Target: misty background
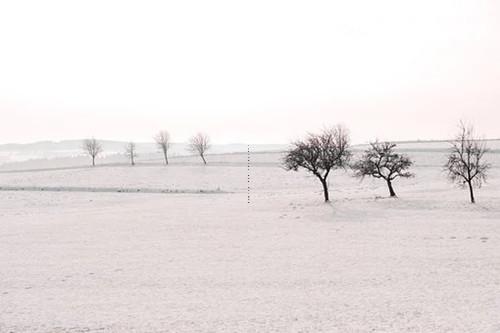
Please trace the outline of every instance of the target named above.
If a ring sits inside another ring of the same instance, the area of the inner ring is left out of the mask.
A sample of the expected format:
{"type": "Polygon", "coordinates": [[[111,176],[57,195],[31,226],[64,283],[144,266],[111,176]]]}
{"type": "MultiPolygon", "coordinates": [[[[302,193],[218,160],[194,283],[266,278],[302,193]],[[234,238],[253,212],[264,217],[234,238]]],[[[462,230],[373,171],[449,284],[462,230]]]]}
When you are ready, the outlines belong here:
{"type": "Polygon", "coordinates": [[[174,142],[186,142],[190,136],[199,131],[207,132],[215,143],[284,144],[304,134],[335,123],[342,123],[349,128],[354,142],[361,143],[378,138],[385,140],[449,139],[455,133],[457,122],[461,119],[474,123],[479,133],[489,138],[498,138],[500,69],[500,3],[496,1],[331,1],[254,1],[246,3],[230,1],[135,2],[106,0],[102,1],[10,1],[0,3],[0,143],[24,143],[40,141],[80,140],[87,137],[116,141],[152,142],[152,136],[160,129],[168,129],[174,142]]]}

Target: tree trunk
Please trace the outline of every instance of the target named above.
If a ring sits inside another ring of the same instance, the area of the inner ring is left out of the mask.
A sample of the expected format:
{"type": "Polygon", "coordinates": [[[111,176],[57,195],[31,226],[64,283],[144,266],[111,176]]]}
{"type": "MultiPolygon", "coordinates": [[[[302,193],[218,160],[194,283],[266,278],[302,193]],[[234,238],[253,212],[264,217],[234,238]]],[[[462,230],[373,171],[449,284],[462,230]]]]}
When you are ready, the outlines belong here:
{"type": "Polygon", "coordinates": [[[168,154],[166,150],[163,151],[164,153],[165,164],[167,165],[169,164],[168,159],[168,154]]]}
{"type": "Polygon", "coordinates": [[[389,189],[390,195],[390,197],[395,197],[397,196],[393,188],[391,180],[387,180],[387,184],[389,189]]]}
{"type": "Polygon", "coordinates": [[[326,203],[330,201],[329,198],[328,184],[326,179],[320,178],[321,183],[322,183],[324,195],[324,198],[326,203]]]}
{"type": "Polygon", "coordinates": [[[205,159],[203,154],[200,155],[205,165],[207,164],[206,160],[205,159]]]}
{"type": "Polygon", "coordinates": [[[92,165],[94,168],[95,164],[95,156],[92,156],[92,165]]]}
{"type": "Polygon", "coordinates": [[[473,189],[472,182],[468,181],[469,190],[470,194],[470,199],[472,204],[473,203],[474,205],[475,201],[474,193],[473,189]]]}
{"type": "Polygon", "coordinates": [[[132,154],[131,159],[131,165],[134,166],[135,164],[134,158],[132,154]]]}

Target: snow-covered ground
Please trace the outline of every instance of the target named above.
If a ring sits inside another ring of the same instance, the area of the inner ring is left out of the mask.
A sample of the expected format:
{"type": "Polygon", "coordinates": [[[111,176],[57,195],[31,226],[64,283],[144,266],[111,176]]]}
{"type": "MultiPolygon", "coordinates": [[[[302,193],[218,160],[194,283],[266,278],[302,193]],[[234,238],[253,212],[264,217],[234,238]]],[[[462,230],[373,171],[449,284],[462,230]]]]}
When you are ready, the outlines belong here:
{"type": "Polygon", "coordinates": [[[494,165],[489,182],[477,192],[478,205],[468,204],[467,192],[449,183],[442,172],[445,155],[440,149],[426,149],[425,144],[415,144],[407,150],[416,159],[415,178],[395,182],[398,199],[387,199],[387,190],[382,182],[366,179],[362,182],[343,171],[336,171],[330,182],[333,204],[322,204],[321,188],[317,180],[305,173],[285,172],[279,165],[280,154],[262,153],[253,155],[250,173],[251,203],[247,204],[247,167],[245,154],[209,156],[209,166],[203,166],[194,158],[174,158],[168,168],[156,162],[144,162],[134,167],[114,164],[95,167],[61,167],[51,170],[0,171],[0,241],[0,332],[378,332],[500,332],[500,153],[487,156],[494,165]]]}

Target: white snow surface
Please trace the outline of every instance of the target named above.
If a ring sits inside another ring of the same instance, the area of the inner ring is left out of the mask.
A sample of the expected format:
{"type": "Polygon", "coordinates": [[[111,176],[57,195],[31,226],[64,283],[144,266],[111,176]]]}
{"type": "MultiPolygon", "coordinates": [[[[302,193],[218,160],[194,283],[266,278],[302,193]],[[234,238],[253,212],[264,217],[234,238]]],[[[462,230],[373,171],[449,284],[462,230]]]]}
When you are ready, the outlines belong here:
{"type": "MultiPolygon", "coordinates": [[[[209,165],[203,167],[197,159],[173,159],[169,167],[158,164],[121,165],[0,172],[0,238],[0,332],[390,332],[500,332],[500,169],[494,166],[488,183],[476,191],[478,204],[468,204],[468,193],[447,181],[441,167],[445,159],[444,152],[421,150],[408,153],[416,159],[415,178],[395,182],[398,199],[388,199],[384,182],[367,179],[361,182],[348,171],[336,171],[330,181],[332,204],[323,204],[320,183],[305,172],[287,172],[279,166],[280,153],[254,154],[250,171],[251,203],[247,203],[247,164],[245,154],[209,156],[209,165]],[[164,190],[170,193],[150,193],[146,190],[164,190]],[[140,189],[139,193],[120,193],[140,189]]],[[[498,154],[489,154],[488,159],[496,166],[500,165],[498,154]]]]}

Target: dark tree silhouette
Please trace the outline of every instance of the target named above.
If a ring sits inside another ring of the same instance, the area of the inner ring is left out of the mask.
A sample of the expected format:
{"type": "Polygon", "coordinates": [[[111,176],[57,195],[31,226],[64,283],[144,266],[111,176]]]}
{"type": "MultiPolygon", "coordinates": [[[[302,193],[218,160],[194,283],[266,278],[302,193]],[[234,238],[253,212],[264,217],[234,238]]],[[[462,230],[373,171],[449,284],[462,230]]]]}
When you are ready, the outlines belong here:
{"type": "Polygon", "coordinates": [[[292,170],[296,171],[300,168],[304,168],[318,178],[322,185],[325,203],[329,201],[328,177],[332,170],[340,168],[344,168],[348,165],[351,155],[350,148],[349,135],[347,129],[341,126],[337,126],[326,130],[319,134],[309,134],[305,140],[300,140],[292,143],[292,147],[286,154],[283,161],[283,164],[286,170],[292,170]]]}
{"type": "Polygon", "coordinates": [[[92,166],[95,166],[95,160],[98,155],[103,152],[103,150],[102,145],[94,138],[90,138],[92,139],[88,139],[84,140],[83,145],[83,149],[85,153],[89,155],[92,159],[92,166]]]}
{"type": "Polygon", "coordinates": [[[168,155],[168,151],[170,147],[171,142],[170,141],[170,136],[169,132],[164,130],[157,133],[154,137],[154,139],[158,147],[162,152],[164,157],[165,164],[167,165],[169,164],[168,155]]]}
{"type": "Polygon", "coordinates": [[[134,142],[130,142],[126,144],[125,149],[125,155],[129,157],[131,165],[134,166],[135,164],[135,159],[137,156],[136,149],[136,145],[134,142]]]}
{"type": "Polygon", "coordinates": [[[190,139],[189,148],[190,151],[199,155],[203,161],[203,162],[206,166],[207,163],[205,158],[205,154],[210,148],[210,140],[209,136],[203,133],[198,133],[198,134],[194,136],[190,139]]]}
{"type": "Polygon", "coordinates": [[[467,186],[469,189],[471,203],[475,203],[474,187],[480,188],[487,177],[487,171],[491,168],[489,164],[483,161],[485,154],[488,150],[484,141],[478,139],[475,135],[473,126],[461,122],[459,126],[459,133],[453,142],[451,142],[451,151],[445,166],[449,179],[463,187],[467,186]]]}
{"type": "Polygon", "coordinates": [[[369,176],[382,179],[386,181],[391,198],[396,196],[392,183],[398,177],[408,178],[414,175],[407,170],[412,166],[413,163],[410,158],[404,155],[396,153],[394,150],[396,144],[388,142],[377,142],[370,143],[371,147],[365,151],[361,157],[352,167],[355,172],[355,176],[362,178],[369,176]]]}

